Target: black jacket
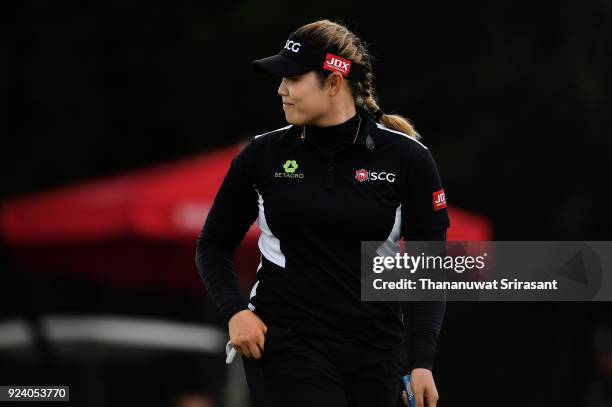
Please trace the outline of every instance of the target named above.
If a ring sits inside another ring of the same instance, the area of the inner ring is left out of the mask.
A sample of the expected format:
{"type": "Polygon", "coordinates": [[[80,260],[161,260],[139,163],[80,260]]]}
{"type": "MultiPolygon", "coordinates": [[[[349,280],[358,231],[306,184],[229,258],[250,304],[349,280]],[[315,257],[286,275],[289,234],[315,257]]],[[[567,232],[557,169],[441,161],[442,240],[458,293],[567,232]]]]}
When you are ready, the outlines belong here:
{"type": "MultiPolygon", "coordinates": [[[[316,132],[299,126],[288,126],[254,137],[234,159],[211,208],[198,241],[196,261],[199,272],[214,301],[228,320],[237,312],[250,307],[264,322],[280,324],[307,335],[360,342],[373,349],[394,347],[404,339],[405,333],[401,304],[397,302],[360,302],[360,241],[388,241],[395,243],[401,238],[413,240],[443,240],[449,221],[446,207],[433,202],[443,189],[437,169],[429,149],[409,136],[377,124],[364,109],[358,107],[359,131],[352,140],[339,140],[336,149],[326,144],[330,137],[318,138],[316,132]],[[257,219],[262,233],[259,240],[261,260],[249,301],[244,301],[237,285],[232,259],[235,250],[250,226],[257,219]]],[[[410,323],[411,367],[431,367],[444,311],[444,303],[412,303],[410,323]]]]}

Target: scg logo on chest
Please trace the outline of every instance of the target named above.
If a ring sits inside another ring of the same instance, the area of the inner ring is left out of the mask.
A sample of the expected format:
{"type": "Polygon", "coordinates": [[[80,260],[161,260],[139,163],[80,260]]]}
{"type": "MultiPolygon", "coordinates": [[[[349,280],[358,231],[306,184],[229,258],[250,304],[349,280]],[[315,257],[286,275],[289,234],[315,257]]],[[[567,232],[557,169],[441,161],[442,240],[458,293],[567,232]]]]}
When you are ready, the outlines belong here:
{"type": "Polygon", "coordinates": [[[355,172],[355,177],[359,182],[370,181],[375,181],[380,180],[389,182],[393,183],[395,180],[395,174],[390,172],[380,171],[382,172],[369,171],[364,169],[360,169],[355,172]]]}

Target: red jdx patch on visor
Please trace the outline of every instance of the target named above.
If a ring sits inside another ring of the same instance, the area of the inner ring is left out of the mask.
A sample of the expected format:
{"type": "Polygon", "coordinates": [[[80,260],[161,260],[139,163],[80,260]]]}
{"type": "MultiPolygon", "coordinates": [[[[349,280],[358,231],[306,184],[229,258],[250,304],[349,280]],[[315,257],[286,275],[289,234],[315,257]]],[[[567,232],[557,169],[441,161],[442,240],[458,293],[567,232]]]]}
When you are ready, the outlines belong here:
{"type": "Polygon", "coordinates": [[[335,55],[330,53],[327,53],[324,64],[323,65],[323,69],[331,71],[337,71],[341,73],[345,77],[347,77],[350,71],[351,61],[335,55]]]}
{"type": "Polygon", "coordinates": [[[440,210],[441,209],[446,208],[446,203],[445,194],[443,189],[442,189],[433,193],[433,203],[434,211],[440,210]]]}

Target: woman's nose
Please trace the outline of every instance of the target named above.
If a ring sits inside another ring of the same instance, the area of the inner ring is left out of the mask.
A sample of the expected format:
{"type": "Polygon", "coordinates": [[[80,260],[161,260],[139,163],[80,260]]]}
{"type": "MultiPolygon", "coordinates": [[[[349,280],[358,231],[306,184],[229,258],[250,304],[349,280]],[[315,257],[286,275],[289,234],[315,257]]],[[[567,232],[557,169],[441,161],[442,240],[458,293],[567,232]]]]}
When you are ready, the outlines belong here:
{"type": "Polygon", "coordinates": [[[281,96],[287,96],[288,94],[287,89],[284,78],[282,79],[277,92],[281,96]]]}

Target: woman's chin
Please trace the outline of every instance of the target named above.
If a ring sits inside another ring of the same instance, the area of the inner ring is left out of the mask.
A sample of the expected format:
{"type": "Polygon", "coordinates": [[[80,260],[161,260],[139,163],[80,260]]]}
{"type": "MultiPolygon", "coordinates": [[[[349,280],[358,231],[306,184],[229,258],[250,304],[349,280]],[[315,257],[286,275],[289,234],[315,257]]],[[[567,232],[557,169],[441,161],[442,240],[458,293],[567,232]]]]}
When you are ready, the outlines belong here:
{"type": "Polygon", "coordinates": [[[303,121],[301,120],[293,114],[286,112],[285,113],[285,117],[287,122],[292,125],[299,126],[303,125],[303,121]]]}

